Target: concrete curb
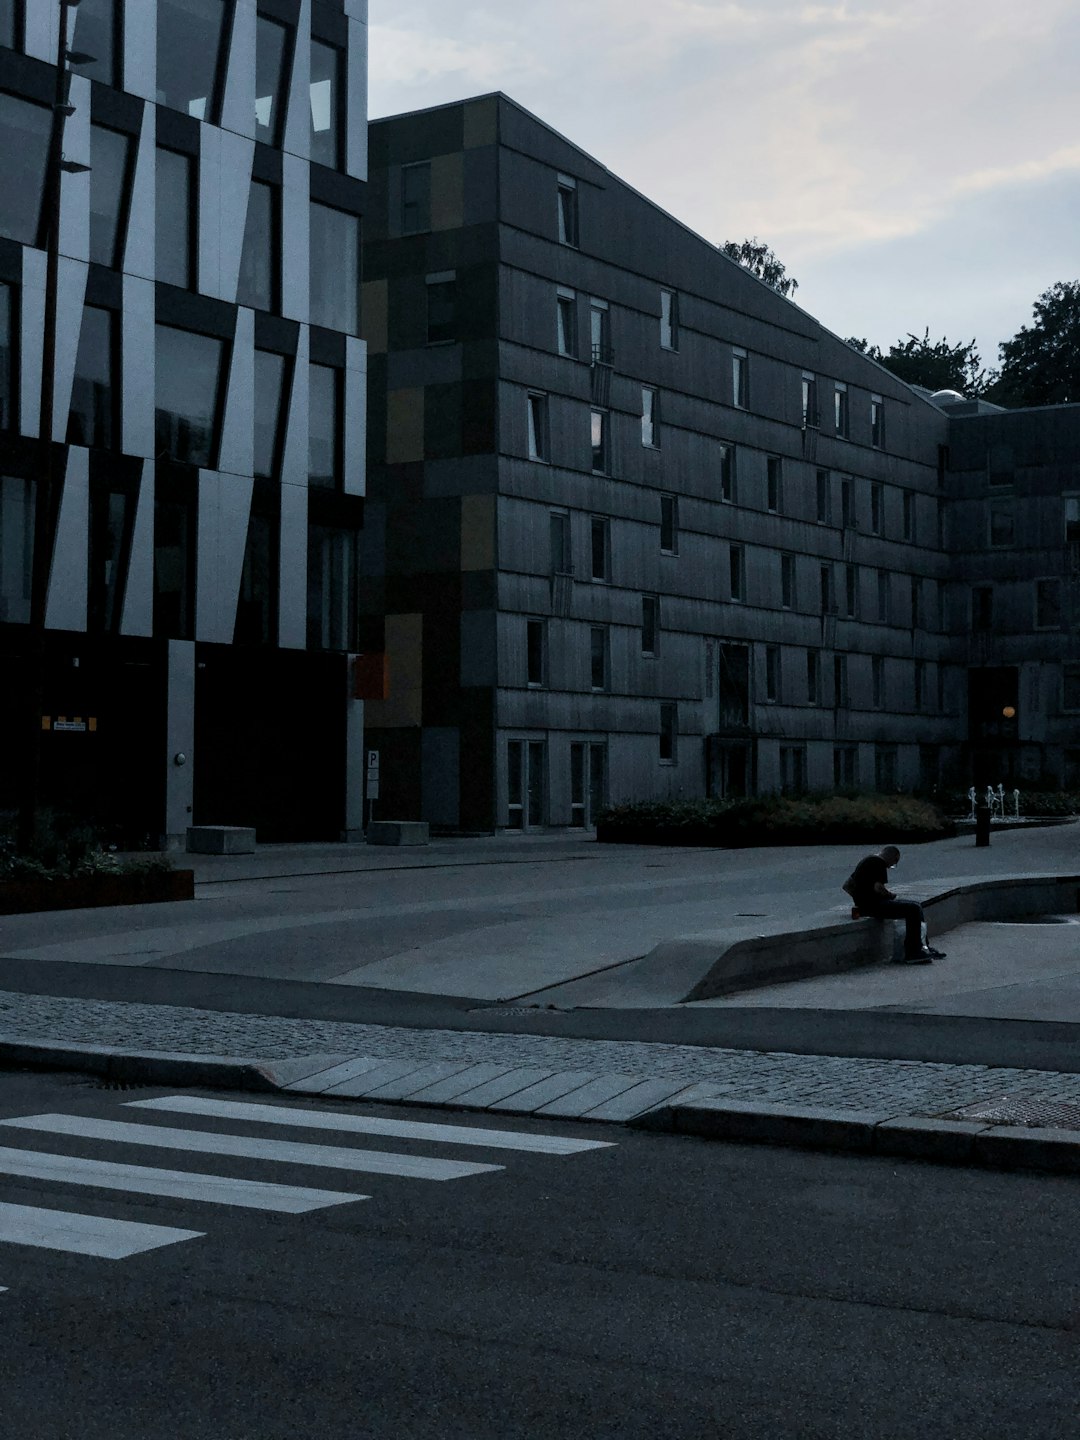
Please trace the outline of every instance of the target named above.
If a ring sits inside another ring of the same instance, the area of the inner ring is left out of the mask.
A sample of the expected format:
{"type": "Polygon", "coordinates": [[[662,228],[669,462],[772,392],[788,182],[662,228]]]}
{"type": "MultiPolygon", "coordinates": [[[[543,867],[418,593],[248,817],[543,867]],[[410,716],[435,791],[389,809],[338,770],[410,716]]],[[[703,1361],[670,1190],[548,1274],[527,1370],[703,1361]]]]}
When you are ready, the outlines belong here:
{"type": "MultiPolygon", "coordinates": [[[[508,1098],[496,1103],[472,1103],[467,1095],[437,1101],[422,1097],[424,1088],[410,1096],[327,1094],[325,1083],[315,1083],[336,1067],[379,1066],[341,1054],[318,1054],[281,1060],[258,1060],[167,1052],[125,1052],[102,1046],[0,1039],[0,1070],[18,1068],[91,1073],[113,1083],[229,1089],[315,1098],[364,1099],[383,1104],[396,1104],[558,1119],[622,1124],[641,1130],[719,1140],[895,1157],[1000,1170],[1030,1170],[1080,1175],[1080,1131],[999,1126],[915,1116],[812,1107],[774,1105],[707,1097],[688,1102],[703,1086],[682,1087],[669,1103],[650,1104],[669,1082],[602,1075],[579,1092],[584,1110],[558,1102],[543,1106],[513,1103],[537,1086],[524,1085],[530,1071],[500,1072],[514,1077],[508,1098]],[[616,1097],[606,1102],[592,1092],[607,1079],[616,1097]]],[[[414,1062],[385,1062],[411,1068],[414,1062]]]]}

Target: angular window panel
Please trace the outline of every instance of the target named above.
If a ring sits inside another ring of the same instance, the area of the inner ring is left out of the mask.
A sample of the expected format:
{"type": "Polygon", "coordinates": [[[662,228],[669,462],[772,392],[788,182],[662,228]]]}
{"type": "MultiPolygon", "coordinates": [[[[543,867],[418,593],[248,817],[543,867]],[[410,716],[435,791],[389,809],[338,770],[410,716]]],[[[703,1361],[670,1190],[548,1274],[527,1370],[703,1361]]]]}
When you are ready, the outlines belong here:
{"type": "Polygon", "coordinates": [[[237,292],[238,304],[273,313],[277,308],[280,247],[278,216],[279,212],[278,197],[273,186],[259,181],[251,182],[237,292]]]}
{"type": "Polygon", "coordinates": [[[223,43],[231,24],[232,0],[158,0],[157,25],[157,101],[201,120],[214,121],[217,113],[217,100],[222,62],[223,43]]]}
{"type": "Polygon", "coordinates": [[[548,398],[544,394],[529,392],[527,396],[528,450],[529,458],[536,460],[547,461],[549,457],[548,450],[548,398]]]}
{"type": "Polygon", "coordinates": [[[1060,629],[1062,619],[1061,582],[1055,578],[1036,580],[1036,627],[1042,629],[1060,629]]]}
{"type": "Polygon", "coordinates": [[[279,144],[287,92],[287,61],[290,49],[291,34],[286,26],[260,14],[256,21],[256,96],[255,103],[256,139],[271,146],[279,144]]]}
{"type": "Polygon", "coordinates": [[[661,347],[670,350],[677,350],[679,341],[678,306],[677,293],[663,288],[660,293],[661,303],[660,336],[661,347]]]}
{"type": "Polygon", "coordinates": [[[885,419],[884,398],[879,395],[871,395],[871,443],[874,448],[885,448],[885,419]]]}
{"type": "Polygon", "coordinates": [[[870,528],[872,534],[878,535],[882,534],[883,512],[883,488],[881,484],[876,482],[871,485],[870,495],[871,499],[871,511],[870,528]]]}
{"type": "Polygon", "coordinates": [[[341,372],[334,368],[312,363],[309,367],[309,485],[331,489],[337,486],[341,477],[341,372]]]}
{"type": "Polygon", "coordinates": [[[35,487],[33,481],[19,477],[0,475],[0,622],[27,623],[30,617],[30,608],[35,502],[35,487]]]}
{"type": "Polygon", "coordinates": [[[561,511],[551,511],[550,516],[550,557],[552,574],[572,574],[572,565],[570,525],[569,514],[561,511]]]}
{"type": "Polygon", "coordinates": [[[720,494],[722,500],[727,503],[736,503],[736,477],[735,454],[734,446],[724,444],[719,447],[720,494]]]}
{"type": "Polygon", "coordinates": [[[1014,540],[1014,516],[1011,506],[990,505],[990,545],[994,547],[1007,547],[1012,545],[1014,540]]]}
{"type": "Polygon", "coordinates": [[[19,0],[0,0],[0,46],[13,49],[17,47],[20,38],[19,29],[19,0]]]}
{"type": "Polygon", "coordinates": [[[112,268],[118,266],[122,258],[133,144],[130,136],[93,124],[90,133],[90,260],[112,268]]]}
{"type": "Polygon", "coordinates": [[[69,444],[106,449],[113,448],[116,433],[116,387],[114,383],[116,372],[115,318],[111,311],[87,305],[82,315],[66,438],[69,444]]]}
{"type": "Polygon", "coordinates": [[[658,393],[654,387],[642,386],[642,411],[641,434],[642,445],[655,449],[658,445],[658,393]]]}
{"type": "Polygon", "coordinates": [[[881,709],[884,703],[884,659],[879,656],[872,656],[872,704],[875,709],[881,709]]]}
{"type": "Polygon", "coordinates": [[[784,552],[781,556],[781,600],[782,608],[790,609],[795,607],[796,581],[795,569],[796,563],[796,555],[784,552]]]}
{"type": "Polygon", "coordinates": [[[353,335],[359,334],[360,226],[357,216],[313,202],[310,209],[310,323],[353,335]]]}
{"type": "Polygon", "coordinates": [[[3,182],[0,186],[0,235],[30,245],[36,244],[39,230],[51,125],[51,109],[0,92],[0,151],[4,158],[3,182]]]}
{"type": "Polygon", "coordinates": [[[660,498],[660,551],[668,554],[678,554],[678,496],[663,493],[660,498]]]}
{"type": "Polygon", "coordinates": [[[577,352],[576,329],[576,297],[573,291],[560,289],[557,293],[557,342],[559,354],[570,357],[576,357],[577,352]]]}
{"type": "Polygon", "coordinates": [[[853,528],[855,522],[852,481],[850,477],[841,477],[841,524],[844,529],[853,528]]]}
{"type": "Polygon", "coordinates": [[[254,377],[254,415],[255,433],[254,456],[254,475],[267,478],[276,476],[279,461],[284,415],[283,397],[286,371],[289,363],[284,355],[256,349],[254,377]]]}
{"type": "Polygon", "coordinates": [[[541,619],[528,619],[526,624],[527,683],[531,687],[542,687],[544,683],[545,668],[544,663],[544,640],[545,622],[541,619]]]}
{"type": "Polygon", "coordinates": [[[195,162],[190,156],[159,148],[156,153],[156,196],[155,275],[159,281],[186,289],[193,288],[194,226],[195,222],[194,185],[195,162]]]}
{"type": "Polygon", "coordinates": [[[431,227],[431,167],[429,161],[402,167],[402,214],[401,227],[403,236],[427,232],[431,227]]]}
{"type": "Polygon", "coordinates": [[[591,520],[591,579],[605,582],[610,579],[610,530],[608,518],[595,516],[591,520]]]}
{"type": "Polygon", "coordinates": [[[572,247],[578,247],[578,201],[576,181],[570,177],[559,175],[558,179],[557,202],[558,237],[560,243],[572,247]]]}
{"type": "Polygon", "coordinates": [[[217,449],[224,343],[221,339],[158,324],[156,328],[155,425],[157,455],[212,469],[217,449]]]}
{"type": "Polygon", "coordinates": [[[736,408],[747,409],[749,402],[749,358],[747,353],[744,349],[734,348],[732,354],[732,403],[736,408]]]}
{"type": "Polygon", "coordinates": [[[178,639],[193,639],[196,548],[196,507],[194,487],[165,485],[159,472],[155,493],[154,530],[154,635],[178,639]]]}
{"type": "Polygon", "coordinates": [[[117,634],[122,614],[136,510],[136,490],[118,488],[114,483],[91,483],[88,606],[88,627],[94,631],[117,634]]]}
{"type": "Polygon", "coordinates": [[[744,548],[740,545],[730,545],[729,550],[729,577],[730,597],[733,602],[742,602],[745,597],[745,555],[744,548]]]}
{"type": "MultiPolygon", "coordinates": [[[[118,85],[118,24],[122,7],[122,0],[81,0],[75,11],[74,38],[71,48],[94,57],[93,62],[78,66],[78,74],[111,85],[118,85]]],[[[137,4],[140,0],[130,0],[137,4]]]]}
{"type": "Polygon", "coordinates": [[[819,423],[817,403],[817,389],[816,376],[810,372],[803,372],[801,379],[801,390],[802,424],[803,428],[816,428],[819,423]]]}
{"type": "Polygon", "coordinates": [[[355,650],[357,571],[357,537],[354,531],[309,524],[308,539],[308,614],[307,639],[309,648],[333,651],[355,650]]]}
{"type": "Polygon", "coordinates": [[[777,703],[780,698],[781,674],[781,654],[778,646],[768,645],[765,649],[765,698],[768,703],[777,703]]]}
{"type": "Polygon", "coordinates": [[[278,587],[277,581],[279,520],[276,513],[271,513],[254,504],[249,519],[234,633],[234,644],[272,646],[276,638],[278,587]]]}
{"type": "Polygon", "coordinates": [[[817,522],[823,524],[831,524],[831,495],[830,474],[829,470],[817,470],[816,475],[816,514],[817,522]]]}
{"type": "Polygon", "coordinates": [[[594,473],[608,473],[609,456],[608,451],[608,418],[606,412],[594,410],[591,413],[591,465],[594,473]]]}
{"type": "Polygon", "coordinates": [[[591,688],[598,691],[606,689],[608,684],[607,643],[607,631],[605,627],[590,627],[590,666],[591,688]]]}
{"type": "Polygon", "coordinates": [[[834,428],[838,437],[847,438],[849,431],[849,414],[847,385],[841,382],[836,382],[834,388],[834,428]]]}
{"type": "Polygon", "coordinates": [[[807,702],[812,705],[817,705],[820,700],[820,652],[815,649],[808,649],[806,653],[806,670],[807,702]]]}
{"type": "Polygon", "coordinates": [[[310,154],[311,160],[331,168],[338,168],[341,147],[342,53],[337,48],[314,39],[311,44],[310,97],[311,129],[310,154]]]}
{"type": "Polygon", "coordinates": [[[457,339],[457,282],[455,276],[428,278],[426,287],[427,301],[427,339],[429,344],[446,343],[457,339]]]}
{"type": "Polygon", "coordinates": [[[641,650],[644,655],[655,655],[657,651],[659,620],[659,597],[655,595],[646,595],[642,597],[641,650]]]}
{"type": "Polygon", "coordinates": [[[773,513],[780,513],[782,506],[783,492],[782,479],[782,458],[777,456],[768,456],[767,461],[767,509],[773,513]]]}
{"type": "Polygon", "coordinates": [[[15,320],[16,310],[14,288],[5,284],[0,284],[0,430],[16,428],[15,399],[15,372],[16,338],[15,320]]]}

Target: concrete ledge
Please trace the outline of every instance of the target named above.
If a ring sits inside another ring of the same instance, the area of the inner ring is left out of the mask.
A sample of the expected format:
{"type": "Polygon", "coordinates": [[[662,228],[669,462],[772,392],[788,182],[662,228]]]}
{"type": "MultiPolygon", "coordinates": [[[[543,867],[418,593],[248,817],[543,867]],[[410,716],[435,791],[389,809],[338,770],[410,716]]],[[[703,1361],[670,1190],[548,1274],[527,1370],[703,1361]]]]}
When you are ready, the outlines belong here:
{"type": "Polygon", "coordinates": [[[367,844],[379,845],[426,846],[429,842],[429,822],[419,821],[384,821],[369,821],[367,832],[367,844]]]}
{"type": "Polygon", "coordinates": [[[936,1161],[942,1163],[971,1163],[975,1157],[975,1137],[989,1127],[976,1122],[947,1121],[924,1117],[904,1116],[881,1122],[875,1129],[874,1150],[880,1154],[936,1161]]]}
{"type": "Polygon", "coordinates": [[[254,828],[248,827],[217,825],[188,826],[187,835],[187,849],[189,853],[220,855],[254,854],[256,849],[256,834],[254,828]]]}
{"type": "Polygon", "coordinates": [[[0,1067],[62,1071],[66,1070],[99,1075],[105,1079],[122,1083],[168,1086],[200,1086],[270,1092],[281,1088],[260,1066],[260,1062],[242,1058],[207,1056],[168,1052],[119,1052],[104,1046],[82,1044],[69,1046],[35,1041],[0,1040],[0,1067]]]}
{"type": "Polygon", "coordinates": [[[869,1152],[873,1147],[875,1127],[891,1116],[868,1112],[776,1106],[762,1103],[718,1100],[706,1100],[693,1105],[659,1107],[632,1121],[634,1127],[731,1141],[869,1152]]]}
{"type": "Polygon", "coordinates": [[[1080,1174],[1080,1132],[1059,1129],[995,1126],[974,1137],[975,1159],[993,1169],[1031,1169],[1073,1174],[1080,1174]]]}

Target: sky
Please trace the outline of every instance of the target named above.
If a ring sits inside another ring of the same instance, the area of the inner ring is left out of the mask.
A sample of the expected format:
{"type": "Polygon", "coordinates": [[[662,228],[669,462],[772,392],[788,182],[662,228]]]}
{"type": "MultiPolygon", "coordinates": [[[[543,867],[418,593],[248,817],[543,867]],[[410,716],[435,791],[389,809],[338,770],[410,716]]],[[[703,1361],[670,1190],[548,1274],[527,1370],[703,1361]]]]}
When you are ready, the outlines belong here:
{"type": "Polygon", "coordinates": [[[996,364],[998,343],[1030,321],[1034,299],[1057,280],[1080,280],[1080,3],[1070,0],[839,0],[433,0],[370,0],[370,111],[372,119],[500,89],[696,232],[717,244],[754,235],[769,244],[800,284],[794,300],[831,330],[887,347],[911,332],[977,344],[985,366],[996,364]]]}

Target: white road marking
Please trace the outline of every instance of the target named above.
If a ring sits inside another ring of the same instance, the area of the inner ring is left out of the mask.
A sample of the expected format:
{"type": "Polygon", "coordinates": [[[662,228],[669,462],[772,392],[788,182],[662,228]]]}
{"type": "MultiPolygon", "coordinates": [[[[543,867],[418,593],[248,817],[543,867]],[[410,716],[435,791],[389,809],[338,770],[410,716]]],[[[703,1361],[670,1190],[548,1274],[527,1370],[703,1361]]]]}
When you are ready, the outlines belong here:
{"type": "Polygon", "coordinates": [[[171,1244],[200,1237],[204,1232],[194,1231],[0,1202],[0,1242],[4,1242],[113,1259],[119,1259],[171,1244]]]}
{"type": "Polygon", "coordinates": [[[500,1170],[502,1166],[302,1143],[258,1139],[240,1136],[111,1121],[76,1115],[46,1114],[0,1120],[0,1125],[33,1131],[203,1153],[442,1181],[500,1170]]]}
{"type": "Polygon", "coordinates": [[[369,1196],[188,1172],[0,1147],[0,1174],[160,1196],[292,1214],[369,1199],[369,1196]]]}
{"type": "Polygon", "coordinates": [[[567,1155],[600,1148],[612,1148],[615,1143],[474,1127],[377,1118],[317,1108],[303,1109],[285,1106],[182,1096],[172,1096],[124,1103],[130,1107],[239,1120],[429,1141],[557,1155],[567,1155]]]}

